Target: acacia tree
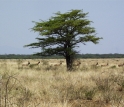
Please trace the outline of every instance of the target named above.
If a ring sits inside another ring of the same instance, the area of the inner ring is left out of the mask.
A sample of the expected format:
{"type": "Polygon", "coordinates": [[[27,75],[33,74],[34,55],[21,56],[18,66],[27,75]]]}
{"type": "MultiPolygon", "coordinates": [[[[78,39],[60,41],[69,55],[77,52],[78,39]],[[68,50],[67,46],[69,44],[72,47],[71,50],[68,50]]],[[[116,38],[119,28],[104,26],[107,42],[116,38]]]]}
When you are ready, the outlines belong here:
{"type": "Polygon", "coordinates": [[[90,27],[90,24],[93,22],[86,19],[86,17],[88,13],[83,13],[83,10],[72,10],[63,14],[59,12],[55,13],[55,16],[50,18],[48,21],[33,22],[35,23],[35,25],[32,29],[33,31],[38,32],[41,37],[36,38],[37,40],[37,42],[26,45],[25,45],[26,47],[37,48],[42,48],[42,52],[38,52],[34,55],[46,56],[53,55],[59,55],[63,56],[66,60],[67,70],[71,70],[72,69],[72,65],[75,57],[78,52],[75,48],[78,47],[79,43],[83,43],[85,46],[85,43],[90,41],[94,43],[95,44],[97,44],[101,38],[97,37],[95,32],[96,32],[94,27],[90,27]]]}

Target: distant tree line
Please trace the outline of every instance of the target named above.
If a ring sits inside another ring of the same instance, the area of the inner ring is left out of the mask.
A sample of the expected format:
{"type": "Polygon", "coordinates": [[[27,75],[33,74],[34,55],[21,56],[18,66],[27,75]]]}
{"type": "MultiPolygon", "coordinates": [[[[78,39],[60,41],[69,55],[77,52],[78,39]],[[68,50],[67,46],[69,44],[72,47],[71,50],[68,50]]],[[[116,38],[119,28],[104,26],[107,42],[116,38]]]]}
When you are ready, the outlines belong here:
{"type": "MultiPolygon", "coordinates": [[[[18,54],[3,54],[5,55],[0,55],[0,59],[63,59],[63,56],[54,55],[45,57],[41,56],[32,55],[18,54]]],[[[124,54],[118,54],[114,53],[116,54],[77,54],[76,57],[82,59],[88,59],[89,58],[93,59],[98,58],[124,58],[124,54]]]]}
{"type": "Polygon", "coordinates": [[[83,59],[90,58],[92,59],[95,58],[93,59],[98,58],[124,58],[124,54],[118,54],[114,53],[116,54],[80,54],[79,53],[78,58],[83,58],[81,59],[85,58],[83,59]]]}

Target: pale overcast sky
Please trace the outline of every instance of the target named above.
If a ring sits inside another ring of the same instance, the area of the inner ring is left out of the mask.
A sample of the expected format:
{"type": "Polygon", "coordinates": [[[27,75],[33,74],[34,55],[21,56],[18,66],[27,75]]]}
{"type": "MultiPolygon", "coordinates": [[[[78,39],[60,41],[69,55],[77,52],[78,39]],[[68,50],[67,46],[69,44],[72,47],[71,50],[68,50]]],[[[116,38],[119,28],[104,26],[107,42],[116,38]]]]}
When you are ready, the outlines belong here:
{"type": "Polygon", "coordinates": [[[40,51],[40,49],[35,50],[35,49],[24,48],[23,46],[37,41],[36,40],[35,38],[39,36],[38,33],[34,33],[31,29],[34,25],[35,24],[31,21],[36,21],[37,22],[41,20],[47,20],[57,12],[59,11],[63,13],[67,12],[73,9],[82,9],[85,13],[89,12],[88,17],[86,17],[90,20],[94,22],[92,25],[96,30],[97,36],[99,37],[103,37],[102,41],[101,39],[99,43],[100,44],[95,45],[91,43],[87,43],[87,45],[80,45],[80,48],[78,48],[81,54],[89,53],[94,54],[98,53],[98,54],[119,53],[124,54],[124,4],[124,0],[0,0],[0,54],[32,54],[38,51],[40,51]]]}

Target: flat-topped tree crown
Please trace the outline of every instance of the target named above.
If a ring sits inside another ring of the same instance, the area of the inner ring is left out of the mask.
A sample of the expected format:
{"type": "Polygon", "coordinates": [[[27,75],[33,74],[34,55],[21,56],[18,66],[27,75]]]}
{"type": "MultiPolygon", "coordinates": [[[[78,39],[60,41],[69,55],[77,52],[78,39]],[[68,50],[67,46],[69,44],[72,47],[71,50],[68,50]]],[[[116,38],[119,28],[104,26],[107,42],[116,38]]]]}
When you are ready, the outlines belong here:
{"type": "Polygon", "coordinates": [[[86,19],[86,17],[88,13],[83,13],[83,10],[72,10],[70,11],[62,14],[63,13],[59,12],[55,13],[55,16],[50,18],[48,21],[45,21],[35,22],[35,26],[32,29],[33,31],[38,32],[41,37],[37,38],[36,37],[37,41],[36,43],[32,43],[28,45],[24,45],[27,47],[38,48],[42,48],[42,51],[35,54],[36,55],[46,56],[53,55],[63,55],[66,60],[67,70],[71,70],[72,68],[73,61],[78,51],[74,49],[79,46],[77,45],[80,43],[86,44],[85,43],[90,41],[94,43],[95,44],[97,44],[101,38],[97,37],[95,32],[96,32],[94,27],[90,27],[90,24],[93,22],[86,19]]]}

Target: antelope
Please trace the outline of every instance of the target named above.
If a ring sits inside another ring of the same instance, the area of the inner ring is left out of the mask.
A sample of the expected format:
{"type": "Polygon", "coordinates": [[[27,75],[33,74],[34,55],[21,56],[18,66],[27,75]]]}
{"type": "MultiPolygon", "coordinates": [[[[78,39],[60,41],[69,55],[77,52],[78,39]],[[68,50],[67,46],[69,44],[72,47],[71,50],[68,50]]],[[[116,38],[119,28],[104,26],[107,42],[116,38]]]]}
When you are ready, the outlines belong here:
{"type": "Polygon", "coordinates": [[[24,63],[23,62],[22,66],[26,66],[30,65],[30,62],[29,61],[24,63]]]}
{"type": "Polygon", "coordinates": [[[30,64],[33,66],[41,64],[40,63],[40,61],[39,61],[36,63],[30,64]]]}
{"type": "Polygon", "coordinates": [[[58,66],[62,65],[62,61],[61,60],[59,64],[55,64],[54,66],[58,66]]]}
{"type": "Polygon", "coordinates": [[[33,65],[39,65],[40,63],[40,61],[38,61],[38,62],[33,65]]]}
{"type": "Polygon", "coordinates": [[[107,64],[101,65],[101,67],[108,66],[108,62],[107,64]]]}
{"type": "Polygon", "coordinates": [[[98,66],[98,62],[94,65],[97,66],[98,66]]]}
{"type": "Polygon", "coordinates": [[[81,63],[79,60],[78,63],[72,65],[74,66],[77,67],[75,66],[79,67],[81,63]]]}
{"type": "Polygon", "coordinates": [[[124,66],[124,62],[123,64],[119,64],[118,67],[120,67],[124,66]]]}

